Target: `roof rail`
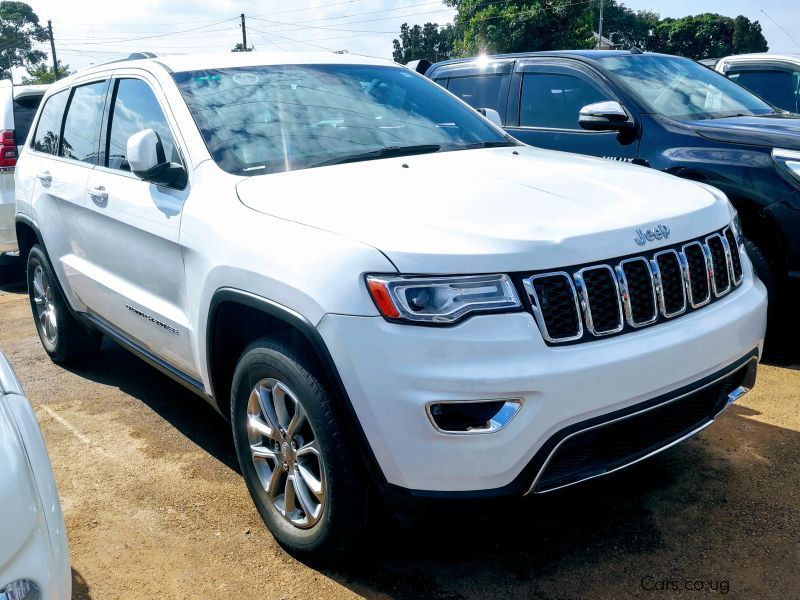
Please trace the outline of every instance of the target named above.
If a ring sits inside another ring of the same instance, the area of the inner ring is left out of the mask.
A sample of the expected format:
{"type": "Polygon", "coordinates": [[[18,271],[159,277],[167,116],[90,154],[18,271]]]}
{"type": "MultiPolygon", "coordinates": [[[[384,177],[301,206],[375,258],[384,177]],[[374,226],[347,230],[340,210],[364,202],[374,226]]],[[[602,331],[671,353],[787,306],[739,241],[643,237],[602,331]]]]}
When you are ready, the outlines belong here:
{"type": "Polygon", "coordinates": [[[157,55],[151,52],[135,52],[128,55],[127,57],[115,59],[96,64],[91,66],[102,66],[115,63],[136,60],[155,58],[157,58],[157,55]]]}

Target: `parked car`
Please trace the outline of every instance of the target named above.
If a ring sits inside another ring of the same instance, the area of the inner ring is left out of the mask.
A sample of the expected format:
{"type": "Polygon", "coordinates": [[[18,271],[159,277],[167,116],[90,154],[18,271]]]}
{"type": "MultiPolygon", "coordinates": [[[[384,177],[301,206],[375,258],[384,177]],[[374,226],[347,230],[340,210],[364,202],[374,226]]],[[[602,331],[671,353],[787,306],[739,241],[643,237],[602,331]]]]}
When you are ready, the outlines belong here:
{"type": "Polygon", "coordinates": [[[722,190],[738,210],[753,262],[777,309],[791,306],[800,296],[800,117],[780,113],[768,103],[710,69],[686,58],[633,51],[562,51],[451,60],[431,65],[424,62],[413,66],[474,107],[497,109],[506,131],[521,141],[535,146],[598,156],[615,161],[631,162],[710,185],[722,190]]]}
{"type": "Polygon", "coordinates": [[[726,57],[716,62],[714,69],[750,90],[776,107],[796,114],[800,113],[800,54],[775,54],[757,53],[726,57]]]}
{"type": "Polygon", "coordinates": [[[71,596],[71,572],[65,527],[55,480],[46,449],[31,405],[25,396],[19,382],[6,358],[0,352],[0,483],[0,586],[0,600],[14,600],[65,599],[71,596]]]}
{"type": "Polygon", "coordinates": [[[15,197],[13,176],[19,149],[24,145],[32,121],[47,87],[46,85],[13,86],[11,80],[0,80],[0,266],[8,260],[8,255],[15,255],[18,249],[15,234],[14,207],[15,197]]]}
{"type": "Polygon", "coordinates": [[[37,118],[34,133],[17,166],[17,232],[27,265],[30,302],[43,347],[56,363],[86,359],[105,333],[201,396],[230,418],[242,473],[261,516],[278,541],[293,552],[331,559],[354,545],[364,530],[373,488],[403,517],[440,506],[448,517],[459,500],[544,493],[612,472],[671,446],[709,425],[720,411],[752,386],[765,328],[766,294],[743,250],[735,211],[720,190],[639,167],[526,147],[427,79],[391,62],[351,55],[228,53],[135,60],[91,68],[52,85],[37,118]]]}

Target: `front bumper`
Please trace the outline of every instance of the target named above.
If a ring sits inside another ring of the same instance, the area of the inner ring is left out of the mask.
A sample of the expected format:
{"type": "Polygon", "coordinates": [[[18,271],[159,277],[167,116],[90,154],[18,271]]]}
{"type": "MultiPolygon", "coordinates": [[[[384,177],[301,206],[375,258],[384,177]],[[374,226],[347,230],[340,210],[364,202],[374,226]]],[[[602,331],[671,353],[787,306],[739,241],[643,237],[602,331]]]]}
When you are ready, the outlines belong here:
{"type": "Polygon", "coordinates": [[[531,315],[524,313],[476,316],[452,328],[419,327],[389,323],[378,317],[327,315],[318,327],[336,365],[357,418],[387,483],[416,495],[472,496],[523,493],[530,491],[537,473],[530,470],[545,445],[570,427],[672,395],[724,370],[761,349],[766,322],[766,290],[753,276],[748,263],[743,283],[736,291],[697,312],[624,336],[567,347],[546,347],[531,315]],[[431,402],[480,400],[521,397],[525,402],[516,417],[500,432],[480,435],[451,435],[435,430],[424,409],[431,402]]]}

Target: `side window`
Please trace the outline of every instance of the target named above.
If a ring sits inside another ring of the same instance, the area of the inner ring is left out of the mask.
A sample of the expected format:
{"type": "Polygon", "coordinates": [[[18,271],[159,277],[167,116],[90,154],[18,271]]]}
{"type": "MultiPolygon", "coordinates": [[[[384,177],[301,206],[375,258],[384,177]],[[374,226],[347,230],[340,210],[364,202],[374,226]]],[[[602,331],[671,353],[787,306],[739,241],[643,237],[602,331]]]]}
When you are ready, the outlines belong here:
{"type": "Polygon", "coordinates": [[[520,126],[561,129],[579,129],[578,120],[580,109],[586,105],[609,99],[608,95],[582,78],[566,74],[526,73],[523,77],[520,108],[520,126]]]}
{"type": "Polygon", "coordinates": [[[777,107],[793,112],[798,111],[797,84],[796,74],[789,70],[777,69],[770,70],[751,70],[729,71],[728,76],[735,81],[777,107]]]}
{"type": "Polygon", "coordinates": [[[65,90],[57,93],[49,97],[41,113],[41,115],[37,124],[32,144],[33,149],[50,154],[56,154],[58,150],[64,111],[67,101],[69,93],[65,90]]]}
{"type": "Polygon", "coordinates": [[[145,129],[152,129],[160,136],[167,159],[177,163],[181,162],[169,126],[153,91],[147,83],[138,79],[119,79],[111,115],[110,128],[107,145],[107,167],[130,172],[126,156],[128,139],[134,134],[145,129]]]}
{"type": "Polygon", "coordinates": [[[59,152],[60,156],[92,164],[97,164],[97,157],[99,130],[104,104],[107,80],[95,83],[79,86],[74,89],[65,120],[63,137],[59,152]]]}
{"type": "Polygon", "coordinates": [[[18,145],[24,145],[29,133],[34,118],[42,99],[42,95],[37,94],[33,95],[29,95],[14,99],[13,104],[13,108],[15,137],[18,145]]]}
{"type": "Polygon", "coordinates": [[[498,104],[500,90],[503,79],[503,74],[484,75],[461,77],[451,77],[448,82],[447,89],[474,108],[491,108],[499,111],[498,104]]]}

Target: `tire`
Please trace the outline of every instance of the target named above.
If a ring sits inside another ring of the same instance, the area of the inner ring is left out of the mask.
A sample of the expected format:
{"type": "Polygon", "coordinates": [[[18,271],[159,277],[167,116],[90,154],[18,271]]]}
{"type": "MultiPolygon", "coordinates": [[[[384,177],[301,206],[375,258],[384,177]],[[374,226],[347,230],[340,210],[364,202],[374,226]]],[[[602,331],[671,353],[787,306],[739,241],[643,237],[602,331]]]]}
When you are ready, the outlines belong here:
{"type": "Polygon", "coordinates": [[[32,312],[39,337],[46,352],[56,364],[76,364],[94,355],[97,351],[102,340],[102,334],[89,331],[75,319],[60,291],[55,275],[43,250],[36,244],[30,250],[27,261],[27,277],[28,291],[32,312]]]}
{"type": "Polygon", "coordinates": [[[758,277],[762,282],[766,288],[768,293],[768,297],[770,305],[774,305],[775,293],[775,285],[774,280],[769,263],[763,251],[758,246],[748,239],[744,239],[744,245],[746,250],[755,271],[758,277]]]}
{"type": "Polygon", "coordinates": [[[243,353],[236,367],[232,384],[231,419],[237,456],[251,496],[264,522],[277,541],[290,553],[317,562],[334,563],[355,548],[365,533],[368,510],[368,490],[363,472],[348,443],[348,439],[333,407],[331,397],[312,366],[297,355],[290,345],[277,340],[261,339],[250,345],[243,353]]]}

